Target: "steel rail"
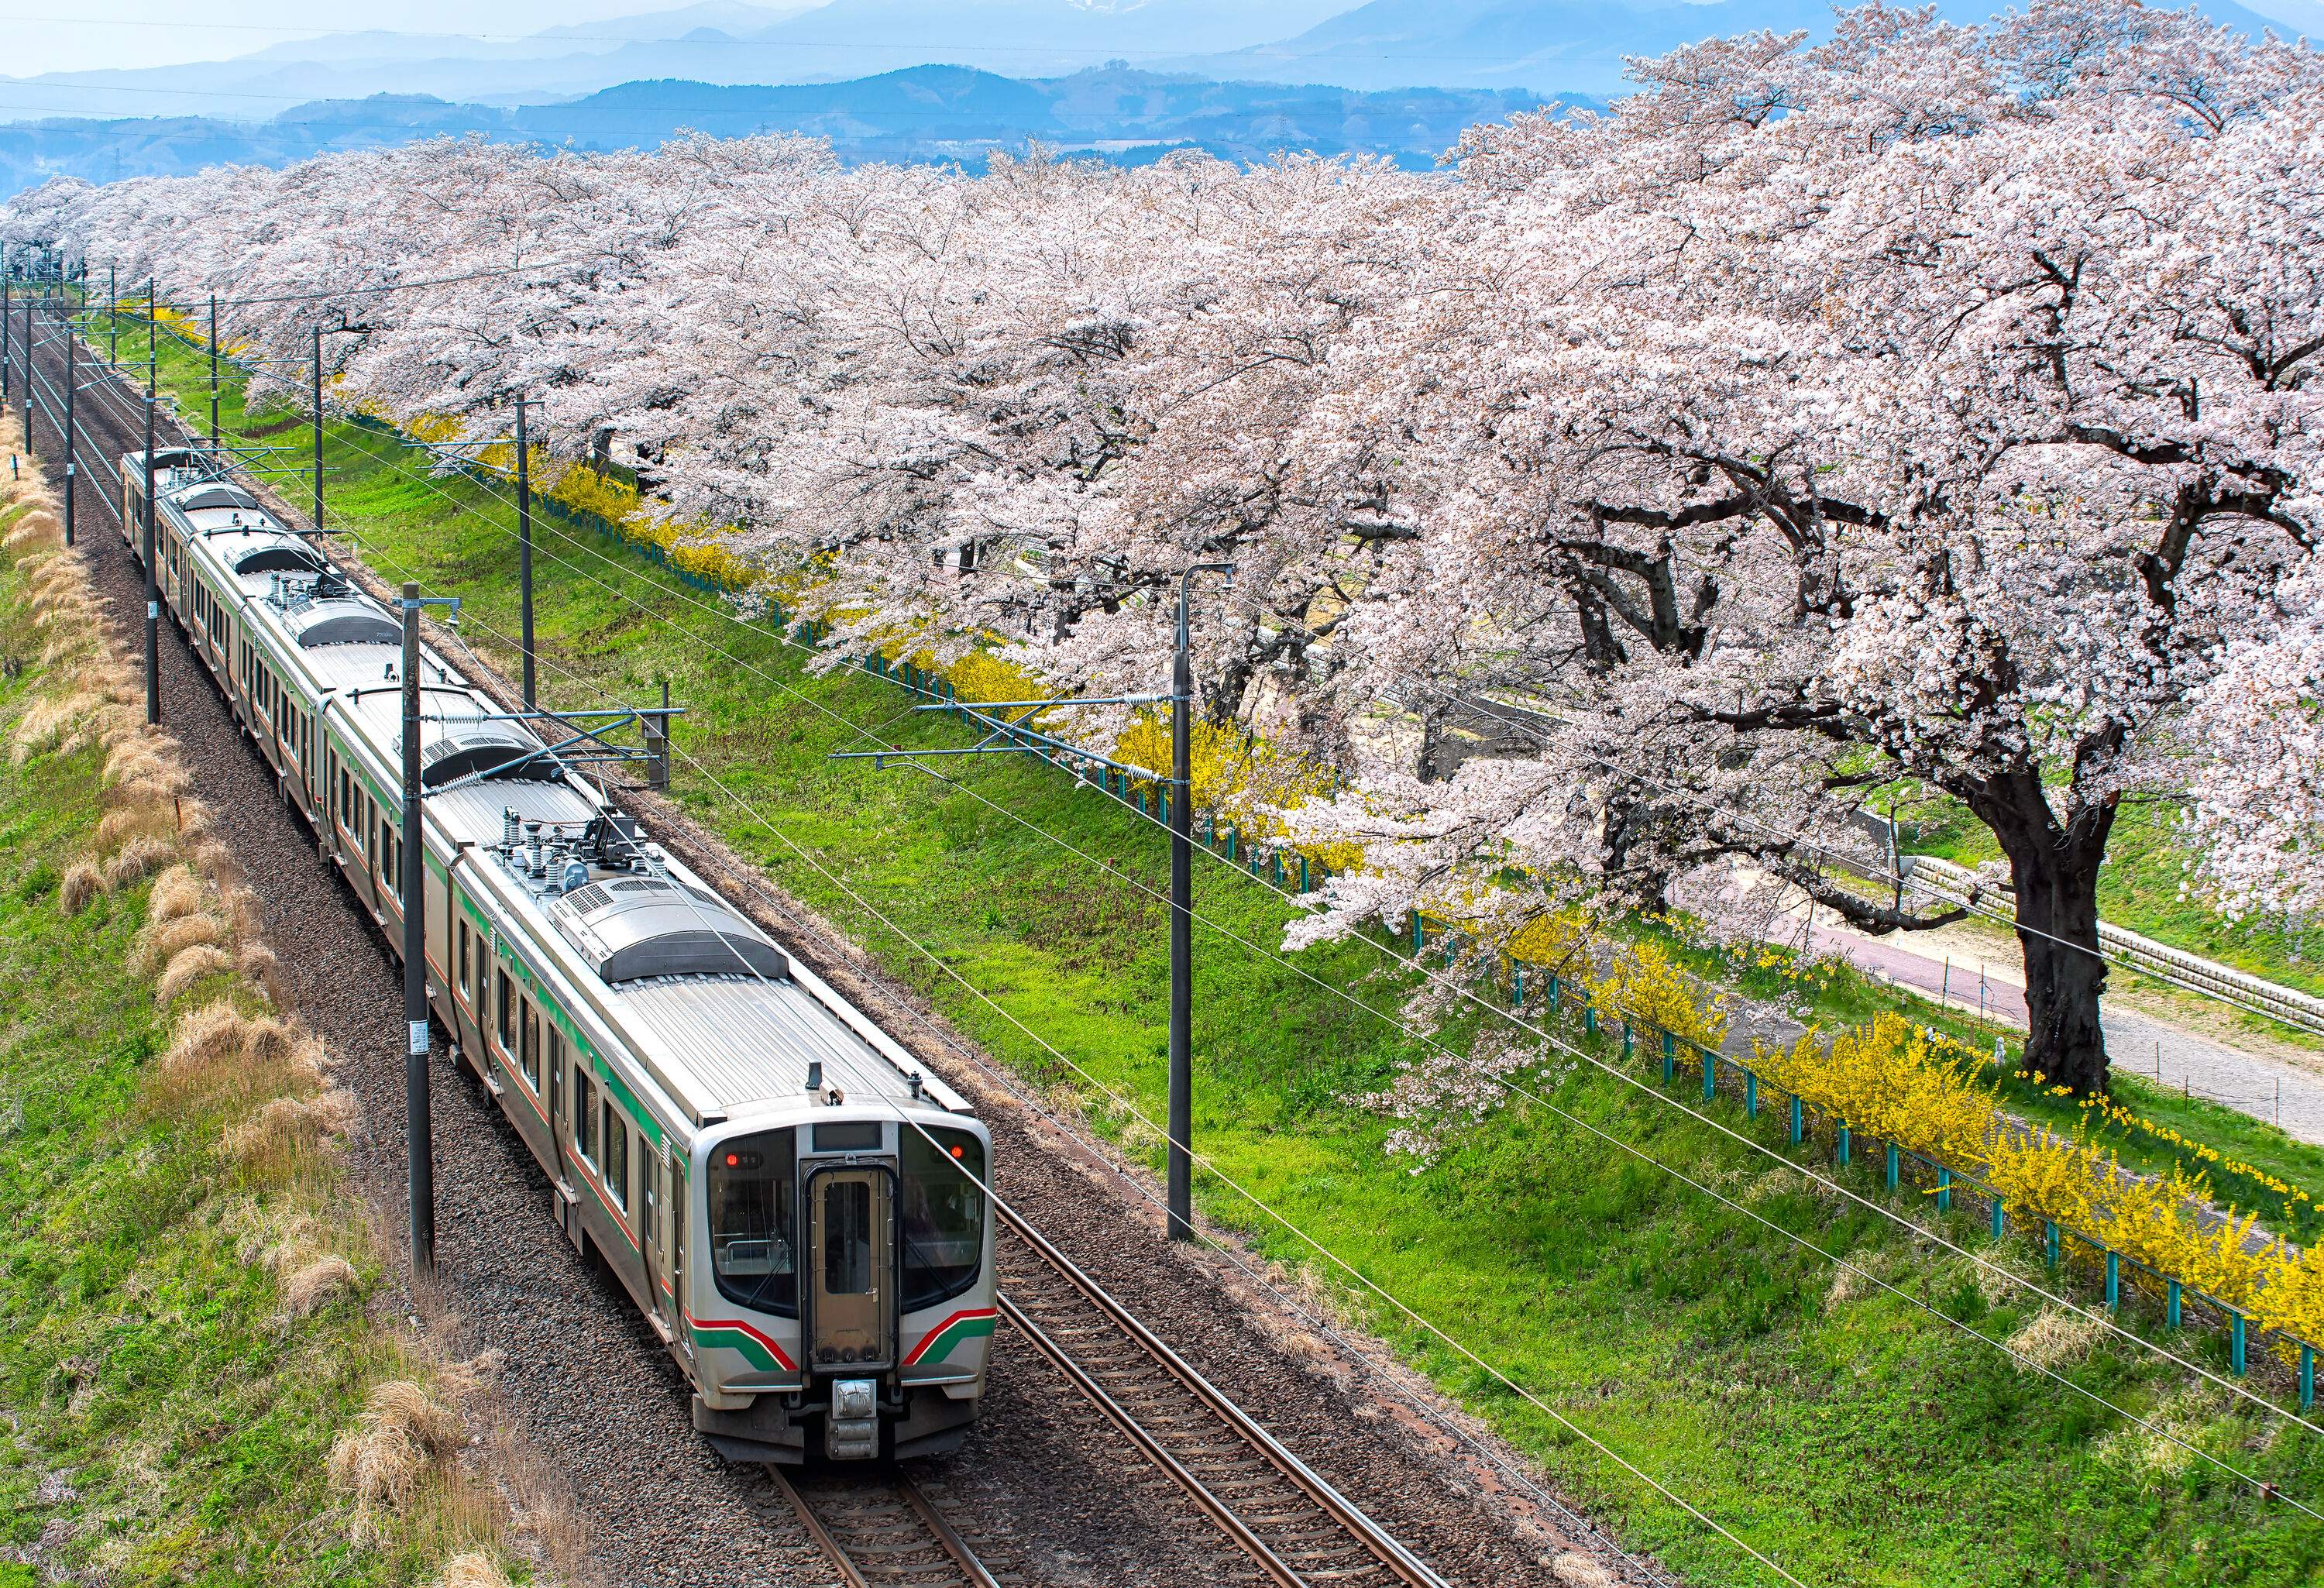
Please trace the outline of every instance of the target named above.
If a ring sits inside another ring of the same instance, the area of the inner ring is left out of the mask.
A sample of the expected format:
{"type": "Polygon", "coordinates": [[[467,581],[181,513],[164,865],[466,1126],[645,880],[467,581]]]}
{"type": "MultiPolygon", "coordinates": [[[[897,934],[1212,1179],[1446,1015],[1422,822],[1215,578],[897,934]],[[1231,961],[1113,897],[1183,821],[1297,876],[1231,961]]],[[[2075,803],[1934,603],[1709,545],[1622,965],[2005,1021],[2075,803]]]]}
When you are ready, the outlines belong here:
{"type": "MultiPolygon", "coordinates": [[[[1194,1395],[1227,1428],[1408,1588],[1449,1588],[1442,1577],[1317,1473],[1157,1336],[1085,1272],[1010,1209],[996,1207],[1004,1224],[1078,1294],[1157,1363],[1173,1381],[1194,1395]]],[[[1307,1588],[1307,1581],[1269,1546],[1053,1340],[1005,1293],[995,1297],[1011,1324],[1144,1453],[1181,1487],[1283,1588],[1307,1588]]]]}
{"type": "MultiPolygon", "coordinates": [[[[927,1581],[925,1569],[882,1573],[876,1565],[869,1572],[818,1514],[804,1491],[779,1464],[769,1463],[764,1467],[813,1541],[840,1572],[844,1588],[880,1588],[890,1581],[920,1584],[927,1581]]],[[[891,1470],[882,1479],[905,1509],[927,1531],[936,1546],[959,1573],[967,1588],[1002,1588],[1001,1584],[956,1531],[908,1478],[891,1470]]]]}

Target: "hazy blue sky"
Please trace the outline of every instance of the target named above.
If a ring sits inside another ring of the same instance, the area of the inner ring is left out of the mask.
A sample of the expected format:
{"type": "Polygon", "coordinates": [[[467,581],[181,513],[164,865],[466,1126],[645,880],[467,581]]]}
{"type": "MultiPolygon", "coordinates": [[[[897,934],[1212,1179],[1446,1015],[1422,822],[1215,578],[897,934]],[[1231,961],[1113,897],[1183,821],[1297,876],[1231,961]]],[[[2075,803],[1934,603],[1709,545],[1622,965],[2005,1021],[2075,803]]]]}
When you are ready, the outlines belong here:
{"type": "MultiPolygon", "coordinates": [[[[0,76],[23,77],[49,71],[169,64],[241,55],[276,42],[362,28],[421,32],[487,33],[495,38],[524,35],[544,28],[669,9],[653,0],[494,0],[488,9],[474,0],[396,0],[374,6],[327,6],[307,0],[0,0],[0,76]],[[73,10],[85,4],[91,14],[74,16],[73,10]]],[[[2316,0],[2242,0],[2258,13],[2305,24],[2319,16],[2316,0]]],[[[1250,0],[1250,12],[1261,19],[1272,9],[1292,10],[1291,0],[1250,0]]],[[[1294,32],[1314,14],[1312,5],[1297,6],[1303,16],[1280,32],[1294,32]]],[[[978,0],[957,0],[964,16],[974,14],[978,0]]]]}
{"type": "Polygon", "coordinates": [[[0,57],[0,74],[14,76],[115,66],[152,66],[237,56],[283,41],[312,38],[327,32],[360,28],[515,37],[554,26],[669,9],[652,0],[495,0],[487,7],[473,0],[399,0],[360,7],[319,5],[311,0],[0,0],[0,27],[7,40],[0,57]],[[89,15],[71,14],[85,5],[89,15]]]}

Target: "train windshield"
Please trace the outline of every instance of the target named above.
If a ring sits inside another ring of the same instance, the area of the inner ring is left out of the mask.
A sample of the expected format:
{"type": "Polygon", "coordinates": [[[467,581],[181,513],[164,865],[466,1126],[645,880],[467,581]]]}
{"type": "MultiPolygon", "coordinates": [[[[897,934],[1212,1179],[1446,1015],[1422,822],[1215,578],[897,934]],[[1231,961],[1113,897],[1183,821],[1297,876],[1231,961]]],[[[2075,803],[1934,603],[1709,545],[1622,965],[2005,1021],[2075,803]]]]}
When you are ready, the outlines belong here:
{"type": "Polygon", "coordinates": [[[784,1316],[798,1316],[795,1220],[797,1177],[796,1135],[785,1129],[727,1140],[712,1151],[707,1188],[713,1263],[717,1286],[724,1296],[744,1307],[784,1316]]]}
{"type": "Polygon", "coordinates": [[[908,1124],[899,1130],[901,1166],[902,1308],[908,1311],[928,1306],[968,1289],[978,1279],[983,1243],[985,1157],[982,1142],[968,1131],[939,1128],[923,1131],[908,1124]]]}

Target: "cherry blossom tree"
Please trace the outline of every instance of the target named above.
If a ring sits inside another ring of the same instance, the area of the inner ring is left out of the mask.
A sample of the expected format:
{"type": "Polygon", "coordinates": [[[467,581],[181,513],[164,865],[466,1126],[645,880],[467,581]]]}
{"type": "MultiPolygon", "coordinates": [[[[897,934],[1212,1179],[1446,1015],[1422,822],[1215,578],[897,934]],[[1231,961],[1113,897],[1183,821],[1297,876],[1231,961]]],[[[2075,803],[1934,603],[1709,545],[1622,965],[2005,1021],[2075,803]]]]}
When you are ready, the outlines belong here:
{"type": "Polygon", "coordinates": [[[2189,698],[2238,640],[2270,628],[2269,592],[2317,536],[2315,357],[2324,345],[2319,63],[2304,48],[2238,42],[2187,14],[2065,0],[1978,30],[1877,6],[1845,14],[1829,45],[1765,37],[1713,42],[1639,68],[1646,90],[1602,118],[1530,118],[1471,133],[1461,162],[1471,199],[1429,278],[1347,354],[1347,390],[1312,444],[1341,451],[1425,530],[1343,629],[1360,654],[1342,689],[1539,702],[1548,716],[1535,758],[1468,768],[1442,786],[1386,772],[1307,824],[1404,856],[1347,891],[1346,914],[1380,909],[1382,877],[1443,891],[1460,875],[1572,875],[1653,896],[1748,863],[1877,932],[1938,920],[1833,876],[1833,857],[1877,858],[1851,818],[1877,789],[1913,778],[1956,796],[1993,834],[2007,860],[2033,1013],[2028,1062],[2078,1090],[2105,1085],[2096,883],[2121,802],[2172,788],[2189,698]]]}
{"type": "MultiPolygon", "coordinates": [[[[324,326],[330,396],[479,448],[505,439],[515,396],[538,398],[533,434],[562,457],[634,461],[653,512],[726,539],[788,602],[828,617],[833,659],[873,646],[995,647],[1066,696],[1161,688],[1177,572],[1231,558],[1239,578],[1195,623],[1205,708],[1347,777],[1344,796],[1279,813],[1301,841],[1357,844],[1367,858],[1291,936],[1303,943],[1421,903],[1508,936],[1585,896],[1729,918],[1801,892],[1871,931],[1912,930],[1951,918],[1877,880],[1886,857],[1863,819],[1900,780],[1946,791],[1993,832],[2015,896],[2038,1068],[2081,1090],[2105,1084],[2095,882],[2125,800],[2182,800],[2229,909],[2313,909],[2318,903],[2317,359],[2324,346],[2324,78],[2310,51],[2120,0],[2042,0],[1982,28],[1876,4],[1840,14],[1834,36],[1720,39],[1635,67],[1641,91],[1601,115],[1547,112],[1472,131],[1442,175],[1291,157],[1248,169],[1185,152],[1135,171],[1030,152],[987,171],[841,164],[811,140],[683,140],[654,151],[591,155],[446,140],[263,170],[35,189],[0,210],[0,235],[53,237],[188,306],[217,293],[268,393],[300,401],[295,368],[324,326]]],[[[1105,749],[1126,718],[1092,707],[1067,730],[1105,749]]]]}

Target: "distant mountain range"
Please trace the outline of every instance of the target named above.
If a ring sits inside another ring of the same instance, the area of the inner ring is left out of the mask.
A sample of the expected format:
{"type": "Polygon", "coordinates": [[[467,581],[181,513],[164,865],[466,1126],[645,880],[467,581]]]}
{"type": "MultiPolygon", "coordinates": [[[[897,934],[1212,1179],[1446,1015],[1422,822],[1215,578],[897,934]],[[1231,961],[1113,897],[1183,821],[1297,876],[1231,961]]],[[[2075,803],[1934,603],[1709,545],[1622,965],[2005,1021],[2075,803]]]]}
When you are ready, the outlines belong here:
{"type": "MultiPolygon", "coordinates": [[[[64,171],[98,180],[236,161],[280,164],[321,152],[451,134],[595,149],[655,144],[685,129],[726,134],[790,130],[830,137],[844,158],[979,162],[1032,139],[1104,159],[1138,162],[1181,146],[1256,159],[1283,149],[1383,154],[1412,167],[1429,163],[1470,125],[1546,101],[1596,103],[1625,92],[1625,59],[1752,29],[1829,31],[1826,0],[1373,0],[1348,10],[1341,0],[843,0],[765,6],[737,0],[701,0],[681,9],[567,25],[514,40],[370,31],[281,43],[226,61],[0,79],[0,196],[64,171]]],[[[2324,4],[2300,0],[2198,0],[2206,14],[2244,32],[2324,32],[2324,4]]],[[[1955,21],[1982,21],[2006,0],[1938,0],[1955,21]]]]}
{"type": "Polygon", "coordinates": [[[1227,159],[1260,160],[1280,150],[1385,155],[1409,168],[1426,168],[1470,125],[1536,106],[1538,97],[1520,91],[1412,88],[1376,91],[1213,81],[1108,67],[1049,79],[1020,80],[956,67],[927,66],[834,84],[734,87],[678,79],[626,84],[566,103],[513,107],[454,103],[426,96],[384,96],[305,104],[260,124],[207,117],[51,120],[13,127],[0,140],[0,198],[62,173],[102,182],[133,175],[184,173],[224,162],[280,165],[328,152],[393,145],[443,134],[595,150],[656,145],[687,129],[724,136],[788,131],[827,137],[844,160],[956,161],[975,169],[995,150],[1020,151],[1033,139],[1065,153],[1140,164],[1179,148],[1198,148],[1227,159]]]}
{"type": "MultiPolygon", "coordinates": [[[[208,120],[263,121],[293,106],[385,94],[423,95],[463,104],[519,106],[569,99],[625,83],[674,79],[732,86],[870,80],[913,65],[954,64],[1022,79],[1065,77],[1114,60],[1171,75],[1374,89],[1417,86],[1612,95],[1622,91],[1625,56],[1658,54],[1702,38],[1757,29],[1828,31],[1831,11],[1824,0],[1378,0],[1349,8],[1344,0],[848,0],[765,6],[737,0],[703,0],[680,9],[562,26],[513,41],[368,30],[278,44],[232,60],[134,69],[81,71],[1,79],[0,122],[45,116],[199,116],[208,120]]],[[[2316,0],[2194,0],[2206,14],[2237,29],[2324,33],[2324,6],[2316,0]]],[[[1939,0],[1947,16],[1982,21],[2008,0],[1939,0]]]]}

